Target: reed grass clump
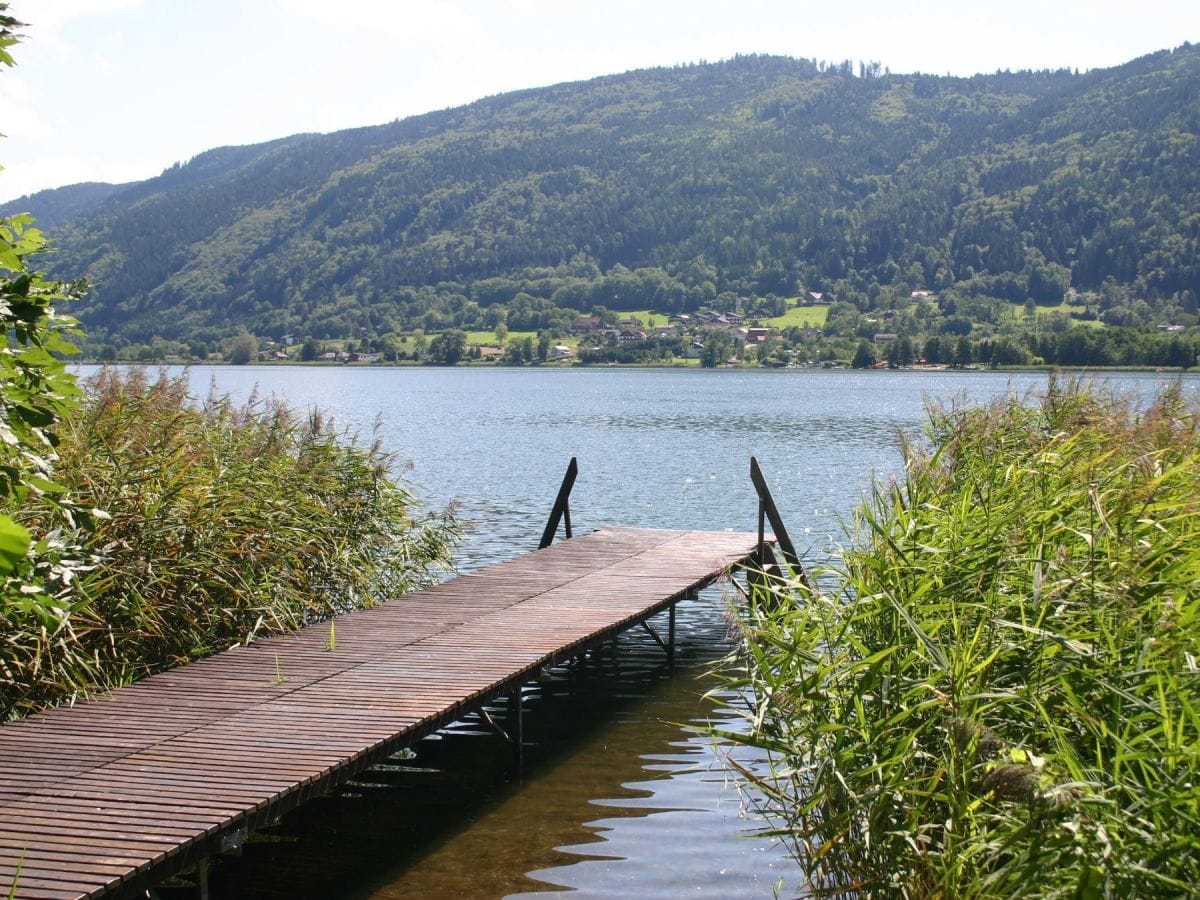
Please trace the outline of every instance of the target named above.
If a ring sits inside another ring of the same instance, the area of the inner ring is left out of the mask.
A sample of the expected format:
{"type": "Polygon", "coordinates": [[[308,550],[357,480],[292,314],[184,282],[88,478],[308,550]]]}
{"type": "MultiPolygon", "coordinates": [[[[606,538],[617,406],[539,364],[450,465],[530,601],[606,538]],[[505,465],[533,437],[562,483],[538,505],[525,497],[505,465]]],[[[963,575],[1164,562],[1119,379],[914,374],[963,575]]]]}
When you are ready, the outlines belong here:
{"type": "Polygon", "coordinates": [[[904,446],[905,480],[879,486],[857,514],[851,547],[839,562],[806,584],[790,583],[757,596],[743,617],[747,652],[741,681],[751,699],[748,741],[771,752],[771,776],[751,776],[817,890],[829,894],[916,897],[1193,897],[1200,880],[1200,455],[1196,415],[1172,388],[1146,409],[1086,386],[1054,383],[1033,402],[1010,398],[983,408],[930,408],[927,446],[904,446]]]}
{"type": "Polygon", "coordinates": [[[253,400],[242,406],[216,396],[194,403],[184,378],[105,370],[86,384],[86,403],[60,425],[56,476],[79,508],[96,510],[86,530],[66,531],[49,507],[32,504],[22,512],[23,523],[44,541],[59,541],[71,563],[54,583],[59,607],[53,616],[12,606],[0,610],[0,719],[131,680],[266,634],[290,630],[395,596],[438,578],[460,529],[451,513],[427,515],[391,473],[392,458],[376,444],[361,444],[339,433],[319,415],[299,416],[278,402],[253,400]]]}

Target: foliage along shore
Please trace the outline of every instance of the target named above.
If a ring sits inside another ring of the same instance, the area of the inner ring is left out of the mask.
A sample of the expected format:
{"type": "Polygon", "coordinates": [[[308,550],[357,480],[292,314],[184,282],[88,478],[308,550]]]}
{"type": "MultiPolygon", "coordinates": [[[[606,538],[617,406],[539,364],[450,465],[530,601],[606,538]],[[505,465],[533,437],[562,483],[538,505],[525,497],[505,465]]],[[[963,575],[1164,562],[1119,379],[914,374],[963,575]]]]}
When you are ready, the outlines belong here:
{"type": "Polygon", "coordinates": [[[706,308],[692,314],[666,315],[649,309],[622,315],[604,309],[576,318],[568,332],[547,330],[512,332],[502,323],[490,332],[454,329],[429,335],[422,331],[373,339],[293,342],[289,334],[280,341],[261,339],[246,332],[215,347],[199,341],[187,347],[161,340],[120,354],[112,346],[101,354],[101,361],[140,363],[290,363],[469,365],[596,365],[813,367],[1096,368],[1140,367],[1188,370],[1196,365],[1200,346],[1200,326],[1166,323],[1138,328],[1105,325],[1085,308],[1008,305],[997,323],[979,326],[931,294],[871,316],[844,302],[818,304],[798,298],[767,303],[745,298],[735,300],[729,313],[706,308]]]}
{"type": "Polygon", "coordinates": [[[837,565],[757,596],[742,620],[749,655],[736,682],[750,699],[750,734],[729,736],[768,750],[774,763],[769,777],[750,776],[819,894],[917,897],[1075,897],[1190,896],[1200,879],[1200,416],[1171,388],[1146,410],[1088,387],[1052,380],[1046,394],[1031,403],[1012,396],[986,407],[931,408],[927,444],[905,444],[906,480],[879,487],[857,513],[851,546],[837,565]]]}
{"type": "Polygon", "coordinates": [[[240,407],[217,395],[200,402],[189,396],[187,378],[105,369],[84,384],[84,400],[59,423],[54,473],[65,497],[91,513],[86,527],[67,528],[56,508],[31,497],[13,514],[34,537],[31,553],[44,577],[42,602],[20,604],[10,595],[0,609],[0,720],[92,694],[259,637],[303,627],[338,614],[384,601],[436,580],[445,569],[459,527],[452,514],[427,515],[391,473],[393,460],[378,444],[351,441],[317,413],[300,417],[279,402],[252,399],[240,407]]]}

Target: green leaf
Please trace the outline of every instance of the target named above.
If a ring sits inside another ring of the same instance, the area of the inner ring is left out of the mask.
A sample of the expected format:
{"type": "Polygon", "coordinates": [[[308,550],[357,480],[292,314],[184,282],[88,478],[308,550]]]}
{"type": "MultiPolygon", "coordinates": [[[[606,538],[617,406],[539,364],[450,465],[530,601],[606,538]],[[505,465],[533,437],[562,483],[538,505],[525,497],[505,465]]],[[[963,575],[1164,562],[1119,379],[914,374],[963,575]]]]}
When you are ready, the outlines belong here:
{"type": "Polygon", "coordinates": [[[31,542],[31,537],[28,531],[9,517],[5,515],[0,515],[0,574],[9,574],[25,559],[31,542]]]}

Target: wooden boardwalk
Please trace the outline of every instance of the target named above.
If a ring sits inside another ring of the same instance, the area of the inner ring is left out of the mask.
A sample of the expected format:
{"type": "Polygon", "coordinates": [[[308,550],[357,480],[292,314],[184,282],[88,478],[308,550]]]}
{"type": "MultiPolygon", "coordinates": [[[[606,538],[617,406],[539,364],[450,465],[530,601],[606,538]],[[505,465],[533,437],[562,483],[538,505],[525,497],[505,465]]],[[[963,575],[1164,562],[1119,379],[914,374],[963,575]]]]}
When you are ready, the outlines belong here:
{"type": "Polygon", "coordinates": [[[578,537],[337,620],[333,649],[326,626],[255,642],[147,679],[103,698],[0,726],[0,894],[16,882],[16,897],[47,898],[132,894],[245,838],[245,834],[501,695],[512,694],[544,668],[581,652],[648,618],[751,558],[757,549],[757,535],[614,528],[578,537]]]}

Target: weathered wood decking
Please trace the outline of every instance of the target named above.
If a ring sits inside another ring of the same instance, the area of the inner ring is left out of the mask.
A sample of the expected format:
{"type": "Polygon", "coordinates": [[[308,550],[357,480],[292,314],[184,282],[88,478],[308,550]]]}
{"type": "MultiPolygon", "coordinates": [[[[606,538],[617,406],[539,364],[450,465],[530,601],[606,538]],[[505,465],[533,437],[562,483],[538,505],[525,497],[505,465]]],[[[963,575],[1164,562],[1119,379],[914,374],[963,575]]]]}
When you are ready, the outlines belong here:
{"type": "Polygon", "coordinates": [[[756,553],[756,535],[619,528],[600,530],[337,620],[334,649],[324,626],[256,642],[144,680],[100,700],[54,710],[0,727],[0,894],[16,880],[17,897],[61,898],[131,893],[220,850],[222,842],[238,837],[534,677],[539,670],[613,636],[717,578],[756,553]]]}

